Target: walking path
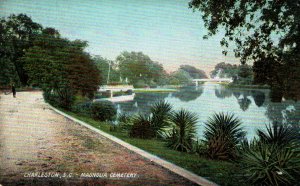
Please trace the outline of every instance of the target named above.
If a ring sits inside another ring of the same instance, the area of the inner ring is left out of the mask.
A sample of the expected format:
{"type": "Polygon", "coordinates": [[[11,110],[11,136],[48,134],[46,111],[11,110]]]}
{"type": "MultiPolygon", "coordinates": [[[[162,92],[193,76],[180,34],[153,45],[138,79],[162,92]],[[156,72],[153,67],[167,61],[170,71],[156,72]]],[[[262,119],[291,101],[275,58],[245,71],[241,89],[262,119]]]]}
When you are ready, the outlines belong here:
{"type": "Polygon", "coordinates": [[[0,184],[5,185],[27,184],[34,185],[52,185],[56,184],[71,185],[194,185],[191,182],[159,166],[135,153],[134,153],[97,133],[77,124],[53,111],[44,101],[41,92],[19,92],[16,99],[11,95],[6,95],[2,94],[0,100],[0,184]],[[112,173],[130,173],[137,174],[136,178],[105,178],[105,173],[109,176],[114,175],[112,173]],[[90,174],[83,175],[82,173],[102,173],[97,175],[103,178],[87,178],[90,174]],[[46,178],[47,174],[51,173],[52,178],[46,178]],[[66,172],[69,178],[62,178],[66,172]],[[59,178],[55,178],[58,174],[59,178]]]}

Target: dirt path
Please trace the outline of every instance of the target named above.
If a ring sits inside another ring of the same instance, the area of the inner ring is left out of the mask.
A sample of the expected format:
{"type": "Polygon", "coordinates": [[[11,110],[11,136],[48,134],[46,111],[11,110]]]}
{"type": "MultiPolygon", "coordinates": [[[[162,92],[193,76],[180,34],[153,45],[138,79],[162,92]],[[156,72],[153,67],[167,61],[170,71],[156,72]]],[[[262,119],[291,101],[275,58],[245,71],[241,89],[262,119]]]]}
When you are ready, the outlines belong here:
{"type": "Polygon", "coordinates": [[[177,175],[148,161],[98,134],[91,131],[67,119],[51,110],[43,100],[41,92],[19,92],[15,99],[10,95],[6,95],[2,94],[0,100],[0,184],[5,185],[58,185],[165,185],[192,185],[192,183],[177,175]],[[135,178],[112,178],[112,173],[136,173],[135,178]],[[101,178],[87,178],[92,174],[87,174],[82,177],[82,173],[97,173],[101,178]],[[64,173],[71,174],[69,178],[64,178],[64,173]]]}

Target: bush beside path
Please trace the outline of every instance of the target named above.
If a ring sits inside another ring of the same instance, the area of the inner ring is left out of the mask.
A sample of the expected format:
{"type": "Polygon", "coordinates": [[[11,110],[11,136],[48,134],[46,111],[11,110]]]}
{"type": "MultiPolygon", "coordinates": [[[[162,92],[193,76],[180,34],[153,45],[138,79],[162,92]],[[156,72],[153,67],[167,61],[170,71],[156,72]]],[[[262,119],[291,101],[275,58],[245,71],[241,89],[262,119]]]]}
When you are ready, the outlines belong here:
{"type": "Polygon", "coordinates": [[[50,185],[54,184],[75,185],[116,185],[194,185],[191,182],[153,163],[100,135],[71,121],[55,112],[43,101],[42,92],[17,92],[17,99],[10,95],[1,94],[0,105],[0,184],[7,185],[25,184],[26,185],[50,185]],[[137,177],[128,179],[96,178],[80,178],[81,173],[137,173],[137,177]],[[73,173],[72,178],[28,178],[28,173],[51,173],[49,172],[68,173],[73,173]]]}

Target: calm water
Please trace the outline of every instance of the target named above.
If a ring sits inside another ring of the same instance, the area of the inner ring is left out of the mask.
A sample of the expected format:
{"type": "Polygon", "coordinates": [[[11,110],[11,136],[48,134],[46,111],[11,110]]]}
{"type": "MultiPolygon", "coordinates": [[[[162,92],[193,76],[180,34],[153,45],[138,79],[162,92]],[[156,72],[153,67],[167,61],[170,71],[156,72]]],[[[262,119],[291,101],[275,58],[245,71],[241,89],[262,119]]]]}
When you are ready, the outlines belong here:
{"type": "Polygon", "coordinates": [[[204,123],[214,112],[226,112],[233,113],[242,120],[244,130],[247,131],[248,138],[252,138],[255,134],[256,129],[260,128],[264,129],[266,124],[277,121],[292,125],[299,129],[300,115],[300,103],[298,102],[288,100],[278,103],[271,102],[268,90],[252,89],[230,89],[218,84],[205,84],[198,87],[191,87],[181,88],[178,92],[168,93],[136,93],[134,100],[129,102],[117,103],[118,112],[123,112],[131,114],[137,113],[139,112],[148,113],[151,105],[156,101],[160,100],[164,100],[170,103],[176,111],[183,108],[196,113],[199,119],[198,122],[197,132],[199,137],[201,138],[204,128],[204,123]]]}

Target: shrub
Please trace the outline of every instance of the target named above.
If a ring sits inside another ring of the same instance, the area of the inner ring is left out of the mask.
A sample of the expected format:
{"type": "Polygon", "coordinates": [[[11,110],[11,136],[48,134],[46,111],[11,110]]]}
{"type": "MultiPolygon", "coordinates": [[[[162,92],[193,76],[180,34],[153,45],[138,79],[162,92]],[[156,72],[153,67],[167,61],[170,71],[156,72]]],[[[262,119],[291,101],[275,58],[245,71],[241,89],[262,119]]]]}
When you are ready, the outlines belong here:
{"type": "Polygon", "coordinates": [[[174,125],[173,129],[171,132],[167,132],[166,135],[167,146],[175,150],[186,152],[192,151],[193,149],[193,145],[196,132],[196,127],[197,119],[196,115],[187,111],[183,109],[180,110],[180,111],[172,113],[171,117],[170,118],[171,123],[174,125]]]}
{"type": "Polygon", "coordinates": [[[212,159],[226,160],[233,159],[237,158],[237,145],[241,143],[244,138],[245,134],[240,126],[242,122],[232,114],[218,113],[209,118],[207,122],[205,123],[206,125],[204,133],[204,142],[207,146],[206,153],[207,156],[212,159]]]}
{"type": "Polygon", "coordinates": [[[266,132],[261,130],[257,130],[258,135],[259,139],[255,139],[249,144],[247,143],[242,146],[242,156],[241,163],[244,167],[246,171],[246,175],[248,179],[252,184],[271,185],[293,185],[297,184],[297,179],[300,175],[300,147],[298,142],[294,140],[292,136],[292,132],[288,128],[274,124],[273,127],[269,126],[266,132]]]}
{"type": "Polygon", "coordinates": [[[128,131],[131,130],[132,126],[131,116],[128,115],[124,113],[119,115],[118,114],[117,120],[118,118],[119,126],[122,130],[128,131]]]}
{"type": "Polygon", "coordinates": [[[133,124],[129,132],[129,136],[132,137],[145,139],[149,139],[155,137],[155,131],[154,131],[152,126],[151,119],[149,116],[145,116],[140,114],[139,115],[133,118],[132,121],[133,124]]]}
{"type": "Polygon", "coordinates": [[[148,86],[148,84],[144,83],[146,82],[142,80],[138,80],[137,82],[133,84],[134,88],[144,88],[148,86]]]}
{"type": "Polygon", "coordinates": [[[73,106],[72,107],[72,111],[76,113],[79,113],[85,115],[91,115],[91,110],[92,102],[83,102],[85,103],[80,103],[76,104],[73,106]]]}
{"type": "Polygon", "coordinates": [[[165,130],[167,128],[170,126],[170,122],[169,121],[172,109],[172,106],[168,103],[164,101],[159,101],[155,103],[154,103],[151,108],[150,110],[151,112],[151,121],[152,125],[151,126],[156,133],[157,136],[161,136],[162,134],[165,130]]]}
{"type": "Polygon", "coordinates": [[[257,133],[257,134],[260,140],[266,143],[273,144],[275,144],[279,146],[285,146],[289,144],[295,140],[296,138],[295,134],[294,133],[291,128],[286,127],[283,125],[279,125],[278,123],[274,123],[273,125],[266,126],[266,131],[259,130],[258,128],[257,133]]]}
{"type": "Polygon", "coordinates": [[[299,147],[294,144],[289,144],[291,145],[285,147],[281,147],[275,144],[266,143],[262,141],[255,141],[247,147],[243,147],[243,154],[241,162],[244,167],[246,171],[246,176],[249,182],[253,184],[268,185],[293,185],[297,183],[297,179],[300,175],[300,152],[299,147]]]}
{"type": "Polygon", "coordinates": [[[75,98],[71,90],[67,88],[62,89],[64,88],[53,91],[54,90],[48,90],[44,91],[43,96],[45,100],[45,101],[54,106],[57,106],[66,109],[71,109],[71,107],[74,102],[75,98]]]}
{"type": "Polygon", "coordinates": [[[92,103],[91,108],[91,113],[93,118],[101,121],[112,120],[114,119],[117,113],[116,109],[113,103],[109,101],[98,101],[100,102],[96,102],[92,103]]]}

